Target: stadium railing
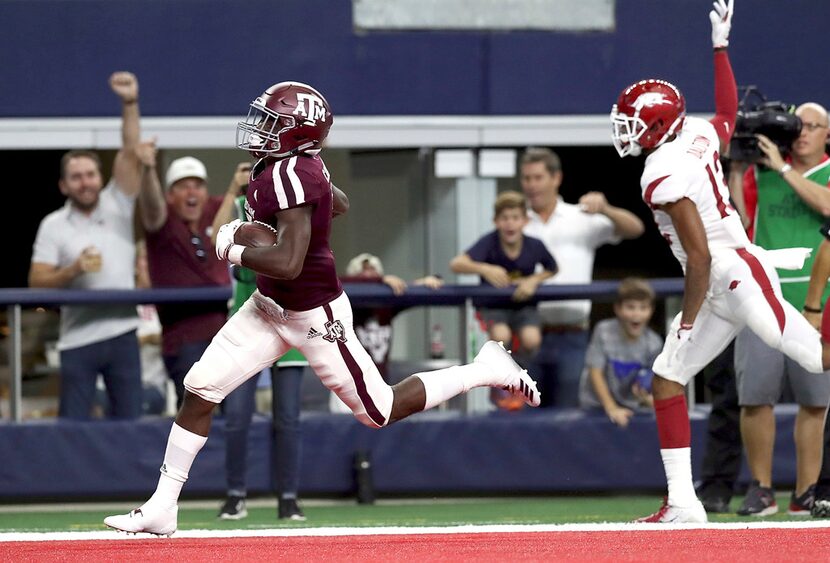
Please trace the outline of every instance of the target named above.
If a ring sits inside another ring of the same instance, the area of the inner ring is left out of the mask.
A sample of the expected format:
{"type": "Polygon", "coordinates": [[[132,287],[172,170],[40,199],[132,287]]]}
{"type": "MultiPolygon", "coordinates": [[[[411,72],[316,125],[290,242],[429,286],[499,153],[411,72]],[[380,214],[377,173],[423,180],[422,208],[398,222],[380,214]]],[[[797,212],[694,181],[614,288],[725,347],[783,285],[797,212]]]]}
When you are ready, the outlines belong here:
{"type": "MultiPolygon", "coordinates": [[[[160,288],[136,290],[91,290],[18,288],[0,289],[0,305],[7,306],[8,342],[8,355],[10,367],[9,408],[11,421],[18,422],[22,420],[22,359],[21,344],[22,308],[78,304],[100,304],[113,303],[156,304],[176,302],[194,302],[227,301],[231,296],[230,287],[198,287],[194,288],[160,288]]],[[[448,285],[436,290],[419,287],[409,287],[404,295],[395,296],[389,287],[379,284],[343,284],[353,307],[375,307],[392,306],[399,308],[422,306],[452,306],[464,308],[460,325],[460,357],[466,360],[470,357],[467,337],[473,301],[490,306],[510,303],[511,290],[467,285],[448,285]]],[[[612,301],[619,285],[618,279],[584,284],[545,285],[539,288],[532,302],[571,299],[591,299],[597,301],[612,301]]],[[[683,294],[683,278],[661,278],[649,280],[659,298],[683,294]]]]}

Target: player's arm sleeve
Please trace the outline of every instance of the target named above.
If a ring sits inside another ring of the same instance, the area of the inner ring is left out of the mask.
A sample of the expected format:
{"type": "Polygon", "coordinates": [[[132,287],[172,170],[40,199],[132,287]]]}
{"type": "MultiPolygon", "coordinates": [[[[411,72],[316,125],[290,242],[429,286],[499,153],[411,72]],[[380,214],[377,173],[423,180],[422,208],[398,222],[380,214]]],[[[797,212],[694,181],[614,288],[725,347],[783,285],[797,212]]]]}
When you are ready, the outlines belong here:
{"type": "Polygon", "coordinates": [[[757,183],[755,170],[755,166],[749,166],[744,174],[742,183],[743,193],[743,200],[746,217],[747,225],[746,229],[751,241],[754,237],[754,224],[756,215],[758,195],[757,190],[757,183]]]}
{"type": "Polygon", "coordinates": [[[321,197],[324,189],[329,190],[329,185],[322,186],[320,181],[297,165],[297,160],[304,157],[291,157],[275,163],[268,171],[259,175],[249,186],[249,190],[255,189],[257,196],[257,217],[268,216],[290,209],[312,204],[321,197]]]}
{"type": "Polygon", "coordinates": [[[687,192],[689,184],[685,179],[681,171],[669,172],[662,173],[643,180],[644,192],[643,198],[646,204],[653,208],[660,205],[676,202],[687,196],[687,192]]]}
{"type": "Polygon", "coordinates": [[[293,178],[289,172],[288,176],[296,196],[297,206],[314,202],[322,197],[324,193],[331,191],[333,205],[335,196],[332,190],[332,185],[321,177],[311,174],[308,170],[297,167],[294,172],[293,178]],[[294,177],[299,180],[299,187],[295,184],[294,177]]]}
{"type": "Polygon", "coordinates": [[[723,49],[717,49],[714,54],[714,82],[716,114],[710,121],[715,128],[721,144],[721,153],[725,148],[731,139],[734,129],[738,107],[737,88],[727,51],[723,49]]]}

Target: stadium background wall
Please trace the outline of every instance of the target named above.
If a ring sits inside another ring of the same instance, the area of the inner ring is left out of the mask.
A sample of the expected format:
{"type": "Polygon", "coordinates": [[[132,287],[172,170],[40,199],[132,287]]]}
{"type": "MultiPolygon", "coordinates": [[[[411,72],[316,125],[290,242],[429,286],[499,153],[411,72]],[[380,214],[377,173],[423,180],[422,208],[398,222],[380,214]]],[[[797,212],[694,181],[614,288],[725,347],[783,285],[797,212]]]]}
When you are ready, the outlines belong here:
{"type": "MultiPolygon", "coordinates": [[[[245,0],[112,2],[105,0],[41,0],[37,2],[0,2],[0,49],[3,71],[0,83],[0,106],[4,117],[109,116],[116,110],[112,95],[102,84],[113,69],[130,69],[141,78],[142,108],[146,115],[169,116],[237,115],[254,94],[273,82],[289,79],[309,82],[325,93],[337,115],[493,115],[606,114],[622,86],[651,74],[677,83],[684,91],[692,113],[713,110],[708,11],[711,3],[700,0],[627,0],[616,2],[614,31],[585,33],[525,31],[497,32],[354,32],[351,0],[245,0]]],[[[826,100],[830,89],[828,73],[816,72],[811,57],[794,57],[789,45],[798,38],[798,53],[825,53],[825,23],[830,20],[830,3],[819,0],[792,0],[784,4],[775,0],[754,0],[739,4],[740,18],[732,30],[730,54],[738,82],[758,84],[768,96],[789,101],[826,100]]]]}

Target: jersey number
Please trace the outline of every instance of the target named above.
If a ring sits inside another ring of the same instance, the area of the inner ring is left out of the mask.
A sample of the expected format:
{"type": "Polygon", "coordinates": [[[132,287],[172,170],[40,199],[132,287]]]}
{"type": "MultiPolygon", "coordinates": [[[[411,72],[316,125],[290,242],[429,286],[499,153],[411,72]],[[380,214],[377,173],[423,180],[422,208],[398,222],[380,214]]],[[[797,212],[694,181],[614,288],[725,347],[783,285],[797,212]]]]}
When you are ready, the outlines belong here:
{"type": "Polygon", "coordinates": [[[713,194],[715,198],[717,208],[721,218],[726,218],[729,214],[727,210],[728,205],[724,200],[721,193],[719,183],[715,173],[720,174],[720,167],[718,151],[714,151],[713,155],[714,157],[714,172],[712,165],[708,164],[705,167],[711,184],[713,189],[713,194]]]}

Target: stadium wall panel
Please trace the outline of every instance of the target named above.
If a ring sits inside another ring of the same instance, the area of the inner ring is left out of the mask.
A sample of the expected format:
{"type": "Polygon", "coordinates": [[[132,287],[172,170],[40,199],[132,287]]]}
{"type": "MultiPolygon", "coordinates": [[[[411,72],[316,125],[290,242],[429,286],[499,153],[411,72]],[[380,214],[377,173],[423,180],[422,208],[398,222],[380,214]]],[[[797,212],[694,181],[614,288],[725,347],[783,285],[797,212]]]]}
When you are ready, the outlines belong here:
{"type": "MultiPolygon", "coordinates": [[[[713,111],[709,2],[694,0],[619,0],[615,7],[615,28],[608,32],[480,31],[354,31],[351,0],[216,0],[197,2],[186,0],[116,2],[108,0],[40,0],[36,2],[0,2],[0,57],[3,69],[0,92],[3,117],[117,116],[118,105],[105,83],[112,70],[130,69],[140,77],[143,113],[152,116],[235,116],[244,111],[252,97],[274,81],[295,80],[310,82],[326,94],[337,115],[605,115],[622,87],[635,80],[655,75],[675,82],[684,90],[691,112],[713,111]]],[[[825,53],[825,25],[830,19],[830,2],[811,0],[774,1],[739,2],[731,37],[730,53],[739,84],[758,84],[768,96],[794,103],[809,100],[827,103],[830,76],[817,70],[812,58],[799,53],[825,53]]]]}
{"type": "MultiPolygon", "coordinates": [[[[464,417],[453,411],[424,413],[378,431],[361,426],[350,415],[304,414],[302,422],[303,447],[300,489],[303,495],[348,495],[354,491],[353,459],[356,451],[370,451],[375,489],[381,494],[532,494],[665,489],[665,484],[653,416],[648,414],[635,416],[626,430],[614,426],[604,415],[574,410],[539,410],[464,417]]],[[[142,498],[154,490],[172,420],[147,418],[137,422],[104,421],[96,422],[47,421],[0,425],[0,448],[4,458],[0,468],[0,501],[45,498],[81,499],[142,498]]],[[[222,497],[225,493],[223,420],[217,416],[206,445],[194,463],[184,497],[222,497]]],[[[250,434],[248,487],[251,494],[271,492],[270,420],[256,416],[250,434]]],[[[773,480],[781,484],[795,483],[795,454],[791,437],[796,413],[792,405],[776,406],[777,424],[773,480]]],[[[692,416],[693,465],[698,478],[705,442],[706,411],[700,407],[692,416]]]]}

